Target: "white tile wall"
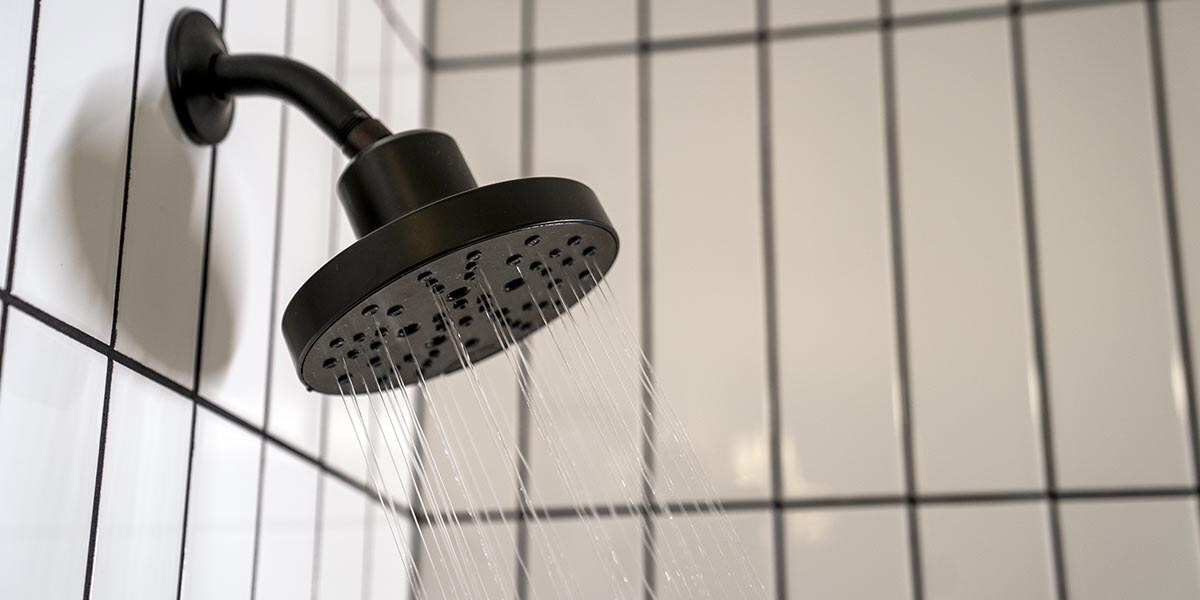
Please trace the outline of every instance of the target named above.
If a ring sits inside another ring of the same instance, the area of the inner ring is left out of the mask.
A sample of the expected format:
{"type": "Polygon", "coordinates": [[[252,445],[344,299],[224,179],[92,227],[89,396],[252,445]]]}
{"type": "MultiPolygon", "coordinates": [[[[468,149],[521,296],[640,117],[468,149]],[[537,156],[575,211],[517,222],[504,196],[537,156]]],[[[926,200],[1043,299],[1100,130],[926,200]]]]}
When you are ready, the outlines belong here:
{"type": "MultiPolygon", "coordinates": [[[[885,51],[871,25],[877,2],[622,2],[598,9],[576,3],[395,0],[382,6],[350,0],[324,4],[226,1],[231,46],[282,52],[290,5],[292,54],[339,79],[397,130],[418,125],[422,109],[424,14],[431,10],[436,58],[478,57],[487,66],[451,65],[433,77],[433,124],[457,136],[481,182],[512,178],[522,171],[578,177],[598,190],[626,244],[611,280],[638,336],[640,303],[649,300],[655,367],[691,435],[659,431],[660,472],[691,453],[702,461],[720,498],[740,501],[728,525],[715,516],[656,516],[653,572],[656,597],[704,597],[700,577],[722,597],[771,597],[780,582],[790,597],[913,597],[918,574],[921,597],[1055,597],[1060,576],[1073,597],[1193,597],[1200,594],[1200,524],[1197,520],[1180,321],[1200,340],[1196,183],[1195,54],[1196,0],[1158,2],[1162,38],[1151,37],[1146,3],[1029,7],[1021,48],[1012,48],[1011,19],[996,12],[953,23],[899,23],[894,36],[896,140],[908,345],[897,349],[887,204],[885,51]],[[1044,318],[1051,447],[1060,489],[1099,488],[1100,499],[1046,499],[1032,310],[1044,318]],[[900,480],[906,446],[897,425],[897,350],[909,357],[918,529],[910,531],[900,480]],[[769,118],[775,271],[764,272],[759,127],[769,118]],[[1017,79],[1026,76],[1034,232],[1024,230],[1017,79]],[[1160,155],[1170,151],[1184,293],[1176,304],[1160,155]],[[733,590],[716,550],[732,548],[732,530],[768,593],[733,590]],[[754,43],[718,36],[754,30],[761,4],[789,39],[768,42],[771,71],[760,71],[754,43]],[[778,363],[782,481],[772,480],[767,365],[778,363]],[[1161,41],[1170,145],[1160,146],[1150,50],[1161,41]],[[517,63],[522,38],[539,50],[617,44],[595,56],[517,63]],[[701,37],[703,49],[633,53],[638,29],[660,38],[701,37]],[[767,277],[774,277],[779,346],[772,356],[764,329],[767,277]],[[858,31],[807,36],[805,27],[856,20],[858,31]],[[1027,260],[1036,260],[1042,288],[1031,304],[1027,260]],[[670,577],[671,569],[698,560],[700,576],[670,577]],[[880,506],[848,507],[828,496],[861,497],[880,506]],[[709,326],[729,306],[738,311],[729,327],[709,326]],[[776,530],[772,500],[790,505],[776,530]],[[1039,254],[1025,257],[1025,236],[1033,233],[1039,254]],[[651,238],[639,239],[645,210],[651,238]],[[772,111],[758,114],[764,90],[772,111]]],[[[0,337],[0,584],[0,597],[80,597],[93,542],[91,597],[200,596],[256,598],[389,597],[406,593],[406,560],[369,495],[322,471],[321,459],[356,481],[366,474],[342,409],[300,389],[270,318],[329,253],[353,240],[329,193],[341,162],[331,144],[300,115],[269,101],[240,102],[238,124],[218,155],[204,332],[197,331],[210,154],[183,141],[163,96],[161,50],[173,0],[98,5],[66,0],[41,3],[14,286],[1,292],[0,337]],[[200,333],[203,398],[191,451],[192,382],[200,333]],[[93,507],[100,439],[105,440],[100,502],[93,507]],[[114,358],[108,419],[103,418],[108,357],[114,358]],[[119,283],[115,351],[108,347],[119,283]],[[263,440],[259,426],[295,449],[263,440]],[[121,239],[128,153],[128,209],[121,239]]],[[[415,541],[429,597],[510,595],[519,583],[536,597],[643,596],[643,523],[636,515],[518,525],[510,515],[457,533],[426,527],[415,541]],[[598,566],[597,542],[617,549],[619,579],[598,566]]],[[[516,508],[517,385],[500,358],[482,368],[495,387],[481,406],[464,380],[436,384],[426,468],[463,475],[417,508],[516,508]]],[[[535,413],[528,431],[535,503],[636,502],[640,412],[633,401],[604,430],[562,410],[535,413]],[[543,434],[589,475],[562,487],[543,434]]],[[[0,258],[5,257],[19,164],[32,3],[1,2],[0,116],[0,214],[0,258]]],[[[891,11],[904,16],[1000,5],[995,1],[896,0],[891,11]]],[[[693,498],[706,488],[676,471],[677,486],[658,480],[659,498],[693,498]]],[[[403,473],[388,481],[405,497],[403,473]]]]}
{"type": "MultiPolygon", "coordinates": [[[[279,101],[267,98],[250,98],[238,101],[234,127],[217,151],[212,207],[201,368],[200,392],[225,408],[257,426],[263,425],[266,379],[265,361],[268,339],[275,324],[269,323],[274,237],[260,233],[275,222],[278,193],[280,123],[283,108],[279,101]]],[[[286,1],[273,1],[235,4],[227,8],[225,28],[227,42],[235,51],[283,54],[286,29],[286,1]]]]}
{"type": "Polygon", "coordinates": [[[724,515],[691,515],[656,519],[656,543],[655,566],[659,598],[677,600],[700,597],[761,599],[774,598],[774,580],[771,544],[771,519],[767,513],[755,512],[724,515]]]}
{"type": "Polygon", "coordinates": [[[165,46],[171,17],[181,8],[193,7],[214,15],[219,14],[220,2],[195,3],[178,0],[157,0],[145,3],[133,141],[117,323],[117,349],[186,386],[192,386],[195,373],[205,227],[210,187],[211,149],[188,144],[171,111],[166,86],[165,55],[158,50],[165,46]]]}
{"type": "MultiPolygon", "coordinates": [[[[3,37],[0,144],[0,226],[5,264],[15,198],[22,198],[15,284],[2,292],[0,382],[0,505],[0,597],[160,598],[165,597],[247,597],[276,598],[310,596],[315,539],[324,528],[316,503],[322,433],[320,398],[300,391],[280,340],[270,351],[272,302],[276,317],[295,288],[329,255],[332,216],[342,223],[331,196],[336,148],[297,113],[289,114],[289,137],[282,138],[280,102],[262,99],[239,100],[236,122],[216,161],[207,297],[201,299],[205,224],[209,217],[210,150],[191,145],[180,132],[165,92],[163,50],[169,23],[182,4],[173,0],[108,2],[0,2],[3,37]],[[30,112],[24,112],[31,32],[37,53],[30,112]],[[200,407],[192,436],[197,352],[201,355],[200,407]],[[285,193],[276,257],[276,208],[280,183],[285,193]],[[263,423],[269,386],[278,409],[270,423],[263,423]],[[279,263],[279,294],[271,298],[273,265],[279,263]],[[29,147],[20,146],[22,123],[29,120],[29,147]],[[281,438],[263,443],[262,426],[281,438]],[[16,177],[23,160],[25,181],[18,191],[16,177]]],[[[370,2],[299,3],[204,0],[187,4],[227,20],[226,37],[233,51],[282,53],[289,28],[295,56],[332,75],[340,68],[352,91],[398,129],[414,127],[421,118],[425,67],[420,48],[394,39],[402,30],[414,40],[424,39],[424,3],[408,0],[384,7],[370,2]],[[381,7],[401,20],[383,29],[381,7]]],[[[379,596],[406,593],[403,581],[377,576],[379,596]]],[[[372,495],[339,483],[362,514],[372,495]]],[[[360,560],[367,524],[363,518],[344,532],[358,538],[360,560]]],[[[363,478],[356,441],[346,470],[363,478]]],[[[369,574],[359,569],[353,580],[360,587],[369,574]]],[[[343,597],[340,584],[322,597],[343,597]]]]}

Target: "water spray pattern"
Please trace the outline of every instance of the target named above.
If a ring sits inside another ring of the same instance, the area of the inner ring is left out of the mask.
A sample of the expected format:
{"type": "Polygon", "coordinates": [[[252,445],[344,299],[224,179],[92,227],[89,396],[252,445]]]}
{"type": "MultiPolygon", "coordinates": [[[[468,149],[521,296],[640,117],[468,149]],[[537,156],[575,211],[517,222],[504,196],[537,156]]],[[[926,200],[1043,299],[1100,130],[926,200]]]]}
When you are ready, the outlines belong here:
{"type": "Polygon", "coordinates": [[[558,241],[546,233],[462,253],[462,277],[450,286],[428,270],[414,275],[437,312],[424,321],[410,320],[402,306],[368,303],[360,310],[370,327],[360,332],[345,324],[332,332],[322,367],[336,377],[340,401],[352,425],[390,530],[418,598],[490,598],[511,596],[513,578],[546,577],[559,598],[726,598],[762,596],[766,588],[750,564],[730,522],[692,453],[657,452],[652,435],[673,435],[678,448],[692,448],[668,400],[654,383],[654,374],[604,277],[596,247],[577,234],[558,241]],[[534,454],[515,445],[499,415],[497,383],[474,363],[497,349],[518,383],[521,399],[528,407],[530,434],[544,450],[541,477],[549,476],[569,500],[569,510],[547,504],[520,473],[533,473],[534,454]],[[658,591],[628,574],[642,572],[641,563],[631,564],[604,521],[621,516],[654,518],[659,536],[680,540],[675,552],[666,553],[645,535],[633,556],[653,555],[658,591]],[[549,532],[557,512],[570,512],[586,531],[591,559],[583,562],[549,532]],[[494,481],[515,478],[517,511],[456,507],[456,498],[479,498],[490,508],[514,503],[494,481]],[[517,519],[523,519],[542,542],[523,559],[495,549],[518,547],[517,519]],[[633,445],[647,449],[645,457],[622,457],[613,444],[594,441],[618,439],[640,431],[633,445]],[[490,436],[466,435],[463,430],[469,411],[484,419],[490,436]],[[464,398],[438,374],[460,370],[471,392],[464,398]],[[590,498],[585,485],[600,478],[615,485],[609,498],[590,498]],[[506,474],[480,473],[486,457],[500,456],[505,464],[506,474]],[[601,573],[606,589],[582,589],[582,572],[601,573]],[[571,435],[561,424],[580,420],[591,435],[571,435]],[[679,501],[678,482],[701,489],[698,496],[679,501]],[[435,431],[460,443],[456,451],[433,442],[435,431]],[[478,269],[479,262],[503,260],[503,268],[478,269]],[[716,518],[683,518],[700,512],[716,518]],[[406,536],[406,521],[419,524],[406,536]],[[541,329],[545,332],[523,341],[524,336],[541,329]]]}

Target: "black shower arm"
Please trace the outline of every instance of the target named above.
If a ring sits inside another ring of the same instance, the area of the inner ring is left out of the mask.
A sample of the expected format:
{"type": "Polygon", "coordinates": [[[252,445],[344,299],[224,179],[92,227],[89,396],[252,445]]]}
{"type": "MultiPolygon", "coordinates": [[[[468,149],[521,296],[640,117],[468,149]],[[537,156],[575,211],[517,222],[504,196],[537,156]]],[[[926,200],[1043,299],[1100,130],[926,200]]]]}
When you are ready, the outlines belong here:
{"type": "Polygon", "coordinates": [[[213,57],[209,70],[211,91],[219,96],[263,95],[276,97],[298,107],[341,147],[347,157],[354,157],[378,140],[390,135],[390,131],[379,121],[371,116],[352,98],[334,82],[315,69],[297,61],[274,55],[248,54],[220,54],[213,57]]]}

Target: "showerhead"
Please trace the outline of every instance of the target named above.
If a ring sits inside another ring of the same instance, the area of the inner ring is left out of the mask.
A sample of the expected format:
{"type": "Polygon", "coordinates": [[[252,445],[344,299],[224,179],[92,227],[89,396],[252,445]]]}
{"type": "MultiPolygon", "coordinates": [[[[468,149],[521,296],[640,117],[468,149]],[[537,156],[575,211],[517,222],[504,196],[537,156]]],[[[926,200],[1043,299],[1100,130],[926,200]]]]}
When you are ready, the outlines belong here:
{"type": "Polygon", "coordinates": [[[300,287],[282,315],[283,335],[302,383],[311,390],[335,394],[365,382],[384,389],[441,375],[485,359],[540,329],[578,301],[610,268],[618,251],[618,237],[594,193],[582,183],[560,178],[525,178],[478,187],[455,141],[444,133],[424,129],[392,134],[324,76],[300,64],[279,57],[227,54],[218,28],[205,14],[185,9],[176,16],[168,42],[168,75],[173,103],[185,133],[196,143],[214,144],[222,140],[232,121],[234,95],[267,93],[297,104],[332,137],[351,159],[338,182],[338,193],[358,240],[325,264],[300,287]]]}

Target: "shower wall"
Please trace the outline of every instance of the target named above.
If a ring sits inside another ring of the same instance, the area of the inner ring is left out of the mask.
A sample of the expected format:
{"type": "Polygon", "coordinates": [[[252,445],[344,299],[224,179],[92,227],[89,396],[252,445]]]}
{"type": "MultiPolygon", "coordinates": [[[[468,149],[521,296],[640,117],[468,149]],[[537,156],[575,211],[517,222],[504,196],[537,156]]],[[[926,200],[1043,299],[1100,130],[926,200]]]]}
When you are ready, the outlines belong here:
{"type": "Polygon", "coordinates": [[[407,589],[389,530],[364,481],[363,460],[339,405],[302,391],[279,336],[278,320],[287,298],[317,266],[352,239],[332,192],[342,159],[334,146],[301,114],[267,98],[239,99],[233,130],[217,150],[194,147],[180,133],[165,93],[163,56],[169,20],[184,5],[202,9],[221,23],[233,51],[288,54],[332,76],[395,130],[411,128],[422,122],[426,87],[425,6],[421,0],[115,0],[5,0],[0,9],[0,278],[0,598],[395,598],[407,589]]]}
{"type": "MultiPolygon", "coordinates": [[[[1184,598],[1200,596],[1196,390],[1200,328],[1200,47],[1200,2],[1096,0],[1027,2],[920,0],[619,0],[439,0],[432,13],[432,124],[457,136],[481,183],[541,173],[575,177],[595,187],[622,234],[622,254],[611,279],[707,472],[771,598],[1184,598]]],[[[548,542],[562,552],[585,589],[606,589],[578,520],[566,515],[537,525],[514,519],[518,543],[492,549],[511,579],[500,583],[510,596],[554,598],[543,558],[548,542]]],[[[557,488],[531,424],[538,421],[513,384],[498,409],[509,439],[530,451],[530,473],[514,473],[503,456],[488,457],[480,469],[505,501],[458,498],[460,508],[517,510],[517,481],[526,480],[535,504],[571,516],[574,503],[557,488]]],[[[686,485],[599,524],[617,543],[634,598],[646,579],[658,598],[681,597],[655,563],[681,546],[660,536],[654,553],[642,553],[657,502],[695,497],[686,485]]],[[[632,481],[643,457],[635,410],[626,434],[597,440],[627,460],[632,481]]],[[[489,436],[483,419],[433,441],[461,454],[464,439],[489,436]]],[[[613,500],[612,478],[582,476],[586,504],[613,500]]],[[[551,427],[586,433],[584,417],[546,415],[551,427]]],[[[657,452],[680,452],[676,439],[659,434],[657,452]]],[[[698,523],[714,517],[701,511],[680,517],[698,523]]]]}

